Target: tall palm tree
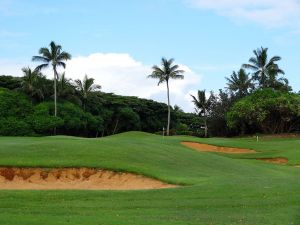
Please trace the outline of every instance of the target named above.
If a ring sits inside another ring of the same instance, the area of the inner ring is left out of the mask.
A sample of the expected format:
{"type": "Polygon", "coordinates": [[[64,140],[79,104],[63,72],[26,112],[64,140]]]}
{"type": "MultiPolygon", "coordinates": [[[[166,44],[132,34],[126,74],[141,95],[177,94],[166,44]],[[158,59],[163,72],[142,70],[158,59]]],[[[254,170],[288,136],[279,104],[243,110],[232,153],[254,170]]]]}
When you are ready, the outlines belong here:
{"type": "Polygon", "coordinates": [[[158,85],[162,83],[166,82],[167,88],[168,109],[168,115],[167,132],[167,136],[169,136],[170,122],[170,106],[169,87],[169,80],[172,79],[184,79],[184,75],[182,74],[186,71],[179,69],[179,65],[173,65],[174,59],[170,58],[172,59],[167,60],[166,58],[162,58],[161,64],[161,68],[155,64],[152,68],[152,74],[148,75],[148,78],[152,78],[157,79],[159,80],[158,85]]]}
{"type": "Polygon", "coordinates": [[[57,82],[58,76],[57,67],[61,67],[65,68],[66,66],[65,62],[71,59],[71,55],[68,53],[64,51],[62,51],[62,45],[58,45],[54,42],[52,40],[49,46],[51,48],[44,47],[40,48],[39,52],[40,56],[33,56],[32,59],[34,61],[39,61],[43,63],[36,67],[36,69],[40,71],[41,70],[50,66],[52,66],[52,67],[54,74],[54,112],[55,118],[57,115],[57,82]]]}
{"type": "Polygon", "coordinates": [[[33,98],[36,97],[40,100],[44,98],[44,96],[40,81],[43,76],[38,70],[32,70],[28,67],[22,69],[24,75],[22,78],[21,86],[24,92],[28,94],[33,98]]]}
{"type": "Polygon", "coordinates": [[[249,78],[249,74],[246,73],[244,69],[241,68],[238,72],[233,71],[232,75],[228,78],[229,77],[224,78],[228,81],[227,86],[228,84],[228,89],[233,92],[236,92],[238,97],[240,98],[245,96],[249,94],[249,90],[253,89],[254,87],[254,85],[251,78],[249,78]]]}
{"type": "Polygon", "coordinates": [[[83,81],[79,80],[80,79],[75,80],[77,90],[79,91],[81,96],[82,100],[83,109],[86,110],[86,104],[88,100],[88,98],[91,92],[96,91],[101,89],[101,87],[100,85],[96,85],[94,84],[94,80],[93,78],[89,78],[87,77],[89,76],[85,75],[83,81]]]}
{"type": "Polygon", "coordinates": [[[277,77],[278,74],[284,74],[284,71],[280,69],[276,62],[281,60],[281,57],[277,56],[272,57],[269,61],[267,53],[268,49],[269,48],[265,48],[261,47],[262,48],[253,51],[253,52],[255,56],[250,58],[249,60],[249,64],[243,64],[242,67],[247,69],[251,69],[253,72],[253,79],[258,81],[259,86],[262,88],[268,87],[268,80],[269,80],[271,76],[273,76],[277,77]]]}
{"type": "Polygon", "coordinates": [[[195,106],[195,110],[198,115],[204,118],[204,122],[205,136],[206,138],[208,135],[207,117],[208,116],[211,103],[210,99],[207,99],[206,97],[205,90],[198,90],[197,95],[198,96],[195,96],[191,95],[192,99],[193,98],[192,102],[193,102],[195,106]]]}

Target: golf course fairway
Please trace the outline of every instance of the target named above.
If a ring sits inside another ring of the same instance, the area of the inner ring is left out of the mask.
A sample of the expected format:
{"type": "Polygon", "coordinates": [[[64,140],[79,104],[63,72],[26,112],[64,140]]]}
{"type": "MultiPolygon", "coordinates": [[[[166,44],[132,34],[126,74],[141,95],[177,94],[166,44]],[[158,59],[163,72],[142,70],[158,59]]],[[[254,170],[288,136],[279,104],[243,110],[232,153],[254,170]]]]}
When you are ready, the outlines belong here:
{"type": "Polygon", "coordinates": [[[142,190],[19,190],[8,189],[0,191],[0,224],[9,225],[68,225],[117,225],[166,224],[175,225],[179,224],[212,225],[300,225],[300,152],[300,138],[262,138],[257,142],[255,138],[213,138],[205,139],[183,136],[166,137],[140,132],[129,132],[104,138],[92,139],[65,136],[45,137],[0,137],[0,167],[5,168],[72,169],[88,168],[94,170],[114,171],[111,173],[127,173],[152,179],[170,185],[170,188],[142,190]],[[230,154],[223,152],[201,152],[183,145],[182,142],[193,142],[218,146],[253,150],[248,153],[230,154]],[[284,163],[276,163],[276,158],[285,159],[284,163]]]}

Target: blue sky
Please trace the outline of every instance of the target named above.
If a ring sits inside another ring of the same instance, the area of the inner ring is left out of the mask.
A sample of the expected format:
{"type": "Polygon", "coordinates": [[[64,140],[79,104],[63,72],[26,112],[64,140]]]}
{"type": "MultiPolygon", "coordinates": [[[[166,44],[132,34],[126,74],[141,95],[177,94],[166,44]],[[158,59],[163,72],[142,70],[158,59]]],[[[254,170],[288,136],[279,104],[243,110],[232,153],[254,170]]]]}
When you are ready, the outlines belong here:
{"type": "MultiPolygon", "coordinates": [[[[90,76],[95,77],[97,82],[102,85],[103,90],[120,94],[131,95],[154,99],[160,101],[165,101],[165,87],[156,87],[156,81],[145,79],[152,65],[159,64],[162,56],[175,59],[187,72],[185,81],[173,82],[172,99],[172,104],[178,104],[187,111],[193,111],[189,96],[199,89],[216,90],[225,87],[225,76],[229,76],[233,70],[236,70],[252,56],[252,51],[261,46],[269,48],[269,56],[279,55],[283,58],[280,64],[295,91],[300,90],[300,75],[297,68],[300,63],[300,19],[300,0],[251,0],[126,0],[100,0],[96,1],[71,0],[49,1],[27,0],[0,0],[0,74],[22,75],[20,68],[26,65],[35,66],[30,60],[32,56],[37,54],[39,48],[48,45],[52,39],[62,45],[64,49],[72,54],[73,60],[68,64],[66,74],[73,79],[80,78],[86,73],[90,76]]],[[[44,71],[50,75],[50,71],[44,71]]]]}

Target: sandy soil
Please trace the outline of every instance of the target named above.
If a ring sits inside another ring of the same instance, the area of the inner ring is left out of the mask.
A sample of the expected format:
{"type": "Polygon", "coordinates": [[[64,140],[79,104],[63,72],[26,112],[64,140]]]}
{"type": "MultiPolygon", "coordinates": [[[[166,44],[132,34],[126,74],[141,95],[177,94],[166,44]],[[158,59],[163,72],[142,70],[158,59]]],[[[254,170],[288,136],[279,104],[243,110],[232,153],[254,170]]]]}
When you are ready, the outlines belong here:
{"type": "Polygon", "coordinates": [[[276,158],[257,158],[257,160],[259,160],[272,163],[281,164],[286,164],[288,163],[288,159],[280,157],[276,158]]]}
{"type": "Polygon", "coordinates": [[[26,189],[35,190],[64,189],[73,189],[96,190],[126,190],[149,189],[171,188],[176,187],[175,185],[167,184],[157,180],[129,173],[122,173],[105,170],[101,170],[85,168],[62,168],[56,169],[34,168],[16,168],[0,167],[0,189],[15,189],[22,190],[26,189]]]}
{"type": "Polygon", "coordinates": [[[181,144],[198,151],[207,152],[216,152],[234,154],[252,153],[256,153],[256,151],[248,149],[237,148],[225,147],[216,146],[205,144],[190,142],[181,142],[181,144]]]}

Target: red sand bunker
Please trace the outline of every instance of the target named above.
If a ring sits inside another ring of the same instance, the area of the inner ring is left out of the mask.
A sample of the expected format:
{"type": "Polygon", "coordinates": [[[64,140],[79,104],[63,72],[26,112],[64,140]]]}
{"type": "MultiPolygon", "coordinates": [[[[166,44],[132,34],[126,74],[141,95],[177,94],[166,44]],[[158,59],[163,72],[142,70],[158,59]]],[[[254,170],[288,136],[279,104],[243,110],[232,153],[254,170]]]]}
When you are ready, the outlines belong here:
{"type": "Polygon", "coordinates": [[[56,169],[34,168],[16,168],[0,167],[0,189],[26,190],[24,189],[33,190],[65,189],[99,190],[128,190],[149,189],[172,188],[176,187],[176,185],[167,184],[157,180],[134,174],[128,173],[113,172],[113,171],[84,168],[60,168],[56,169]]]}
{"type": "Polygon", "coordinates": [[[211,145],[198,143],[192,142],[180,142],[185,146],[191,148],[198,151],[205,152],[215,152],[233,154],[239,154],[252,153],[256,153],[256,151],[248,149],[237,148],[227,147],[223,147],[211,145]]]}

